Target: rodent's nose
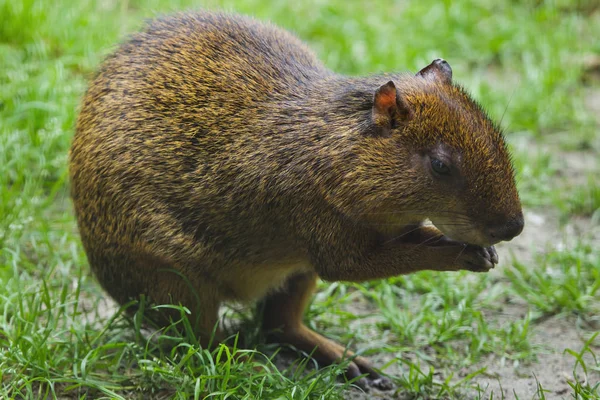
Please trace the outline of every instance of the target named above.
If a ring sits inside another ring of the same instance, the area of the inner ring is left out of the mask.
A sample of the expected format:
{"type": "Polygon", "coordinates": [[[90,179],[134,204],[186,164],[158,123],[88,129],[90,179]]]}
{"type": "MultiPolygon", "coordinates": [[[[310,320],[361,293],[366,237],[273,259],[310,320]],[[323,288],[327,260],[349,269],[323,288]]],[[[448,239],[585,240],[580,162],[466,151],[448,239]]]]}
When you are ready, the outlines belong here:
{"type": "Polygon", "coordinates": [[[524,227],[524,219],[522,213],[517,214],[519,215],[512,217],[508,222],[494,227],[489,230],[489,235],[496,241],[509,241],[520,234],[524,227]]]}

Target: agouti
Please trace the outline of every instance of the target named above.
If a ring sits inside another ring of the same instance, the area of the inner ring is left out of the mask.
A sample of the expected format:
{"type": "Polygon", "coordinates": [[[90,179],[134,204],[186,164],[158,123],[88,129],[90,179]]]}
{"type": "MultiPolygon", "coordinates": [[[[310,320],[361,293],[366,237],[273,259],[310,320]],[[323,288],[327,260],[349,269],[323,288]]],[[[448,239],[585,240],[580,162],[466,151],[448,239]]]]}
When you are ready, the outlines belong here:
{"type": "MultiPolygon", "coordinates": [[[[142,33],[135,34],[102,64],[84,98],[70,155],[72,196],[83,244],[93,271],[102,285],[121,304],[144,295],[154,303],[182,304],[191,310],[193,323],[205,344],[218,320],[218,308],[223,301],[264,302],[264,330],[275,333],[278,340],[306,351],[325,364],[341,360],[346,349],[307,328],[303,323],[303,312],[319,278],[329,281],[361,281],[385,278],[421,270],[486,272],[498,262],[493,244],[514,238],[523,229],[523,218],[509,155],[502,133],[461,87],[453,84],[451,67],[442,59],[435,60],[415,75],[390,74],[361,77],[345,77],[327,70],[306,46],[290,33],[247,17],[209,12],[178,14],[152,21],[142,33]]],[[[367,374],[359,383],[389,386],[363,357],[355,357],[346,374],[351,377],[367,374]]]]}

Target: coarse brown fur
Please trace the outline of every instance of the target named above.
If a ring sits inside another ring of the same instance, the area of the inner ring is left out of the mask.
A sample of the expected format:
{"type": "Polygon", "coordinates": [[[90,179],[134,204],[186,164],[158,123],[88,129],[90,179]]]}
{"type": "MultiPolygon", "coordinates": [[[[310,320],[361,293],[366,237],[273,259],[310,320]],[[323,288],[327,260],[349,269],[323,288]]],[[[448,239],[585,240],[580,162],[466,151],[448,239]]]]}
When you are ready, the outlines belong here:
{"type": "MultiPolygon", "coordinates": [[[[498,260],[492,244],[519,234],[522,227],[521,209],[508,153],[501,132],[462,88],[452,83],[450,67],[439,59],[416,75],[396,74],[351,78],[332,73],[294,36],[273,26],[245,17],[202,12],[175,15],[154,21],[141,33],[136,34],[104,62],[84,98],[70,155],[72,196],[83,243],[92,269],[104,288],[120,303],[146,295],[155,303],[181,303],[192,310],[200,335],[208,336],[217,321],[218,306],[224,301],[266,301],[264,329],[280,329],[279,338],[309,352],[317,345],[316,357],[326,363],[341,359],[344,349],[302,325],[302,314],[318,277],[334,281],[365,281],[426,269],[487,271],[498,260]],[[442,176],[430,168],[435,157],[450,167],[450,173],[442,176]],[[428,218],[438,227],[421,225],[428,218]]],[[[368,373],[373,380],[379,376],[362,357],[356,357],[347,374],[368,373]]]]}

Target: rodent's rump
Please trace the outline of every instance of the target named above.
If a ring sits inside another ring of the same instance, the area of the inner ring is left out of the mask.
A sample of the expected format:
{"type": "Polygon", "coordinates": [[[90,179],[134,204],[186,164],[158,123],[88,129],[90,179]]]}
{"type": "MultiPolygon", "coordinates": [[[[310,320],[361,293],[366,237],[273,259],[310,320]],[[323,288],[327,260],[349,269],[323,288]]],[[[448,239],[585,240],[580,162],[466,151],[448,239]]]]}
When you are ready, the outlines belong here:
{"type": "MultiPolygon", "coordinates": [[[[350,78],[330,72],[298,38],[276,27],[246,17],[208,12],[177,14],[154,21],[143,32],[135,34],[103,63],[84,97],[69,158],[72,196],[81,236],[91,268],[104,288],[121,303],[146,295],[155,303],[181,303],[191,309],[198,332],[206,337],[217,320],[217,310],[223,300],[251,301],[261,299],[266,303],[265,329],[281,328],[279,337],[309,352],[317,345],[316,357],[328,363],[340,358],[344,350],[306,328],[300,320],[316,279],[360,281],[387,277],[424,269],[488,271],[498,260],[492,244],[518,236],[524,224],[508,152],[500,130],[460,86],[453,84],[450,66],[439,58],[415,74],[389,74],[350,78]],[[436,227],[422,225],[429,218],[436,227]]],[[[348,371],[351,376],[367,371],[371,377],[378,376],[363,358],[357,358],[348,371]]]]}

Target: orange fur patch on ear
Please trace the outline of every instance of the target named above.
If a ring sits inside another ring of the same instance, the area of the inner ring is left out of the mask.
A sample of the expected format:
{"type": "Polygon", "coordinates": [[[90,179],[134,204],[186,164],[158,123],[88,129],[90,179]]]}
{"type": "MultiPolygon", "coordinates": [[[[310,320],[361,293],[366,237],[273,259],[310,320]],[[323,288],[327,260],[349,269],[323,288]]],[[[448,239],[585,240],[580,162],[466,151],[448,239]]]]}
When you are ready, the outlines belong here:
{"type": "Polygon", "coordinates": [[[379,96],[378,101],[377,100],[379,106],[383,107],[388,108],[395,105],[396,99],[396,95],[395,90],[392,94],[392,92],[387,93],[383,93],[379,96]]]}
{"type": "Polygon", "coordinates": [[[375,99],[375,105],[378,109],[382,110],[386,110],[392,107],[396,107],[396,87],[391,81],[381,87],[376,94],[375,99]]]}
{"type": "Polygon", "coordinates": [[[389,130],[394,127],[394,115],[398,115],[398,97],[396,87],[392,80],[377,89],[374,95],[372,113],[372,119],[376,126],[385,134],[389,133],[389,130]]]}

